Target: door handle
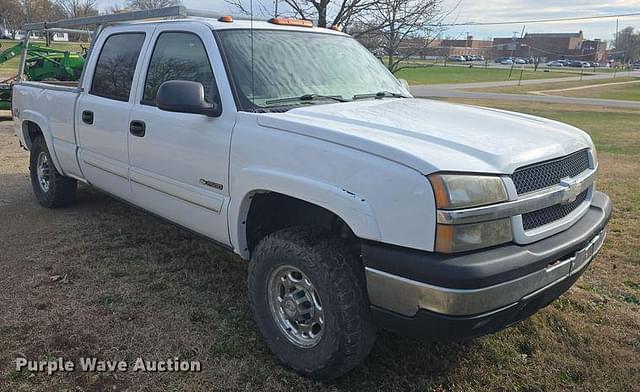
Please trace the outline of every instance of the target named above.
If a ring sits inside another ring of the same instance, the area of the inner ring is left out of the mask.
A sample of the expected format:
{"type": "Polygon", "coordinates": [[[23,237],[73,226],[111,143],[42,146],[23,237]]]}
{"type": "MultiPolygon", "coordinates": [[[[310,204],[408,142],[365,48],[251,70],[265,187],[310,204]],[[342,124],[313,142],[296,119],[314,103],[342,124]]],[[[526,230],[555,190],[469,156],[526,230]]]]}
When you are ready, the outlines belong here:
{"type": "Polygon", "coordinates": [[[146,132],[146,124],[142,121],[135,120],[130,122],[130,132],[133,136],[140,137],[144,137],[146,132]]]}
{"type": "Polygon", "coordinates": [[[82,112],[82,121],[86,124],[92,125],[94,121],[94,113],[91,111],[90,111],[87,110],[82,112]]]}

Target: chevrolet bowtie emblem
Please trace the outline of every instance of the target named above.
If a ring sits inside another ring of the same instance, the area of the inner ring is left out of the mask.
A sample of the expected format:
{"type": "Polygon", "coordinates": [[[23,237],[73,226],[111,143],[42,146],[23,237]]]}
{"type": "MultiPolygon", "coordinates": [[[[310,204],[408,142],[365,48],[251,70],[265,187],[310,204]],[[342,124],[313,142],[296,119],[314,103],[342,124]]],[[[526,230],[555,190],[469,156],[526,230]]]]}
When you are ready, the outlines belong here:
{"type": "Polygon", "coordinates": [[[566,205],[571,203],[576,200],[577,196],[582,192],[582,184],[578,182],[574,179],[566,178],[561,180],[560,184],[565,187],[562,194],[561,204],[566,205]]]}

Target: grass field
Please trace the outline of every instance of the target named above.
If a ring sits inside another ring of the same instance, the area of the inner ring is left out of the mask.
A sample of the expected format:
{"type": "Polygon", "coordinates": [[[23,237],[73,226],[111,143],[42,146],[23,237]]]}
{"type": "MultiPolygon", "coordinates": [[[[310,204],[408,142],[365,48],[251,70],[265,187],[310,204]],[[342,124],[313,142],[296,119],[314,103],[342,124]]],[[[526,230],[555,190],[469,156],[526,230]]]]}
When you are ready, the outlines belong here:
{"type": "MultiPolygon", "coordinates": [[[[82,44],[76,43],[52,42],[50,47],[54,49],[66,50],[78,52],[82,53],[82,46],[87,47],[90,45],[86,43],[82,44]]],[[[0,70],[7,72],[17,71],[18,66],[19,62],[19,56],[18,56],[0,65],[0,70]]],[[[5,40],[0,40],[0,52],[1,52],[19,43],[21,41],[5,40]]],[[[32,43],[39,45],[45,46],[45,41],[32,41],[32,43]]]]}
{"type": "Polygon", "coordinates": [[[591,80],[568,82],[564,82],[549,84],[533,84],[518,86],[509,86],[473,89],[468,89],[468,91],[475,92],[502,93],[517,94],[528,94],[541,92],[548,95],[556,95],[572,97],[628,100],[635,101],[639,101],[640,99],[640,78],[624,76],[622,73],[620,77],[595,80],[591,80]],[[580,87],[588,87],[590,88],[561,91],[565,89],[574,89],[580,87]],[[615,83],[626,83],[629,82],[639,82],[639,83],[623,84],[612,84],[615,83]]]}
{"type": "MultiPolygon", "coordinates": [[[[396,73],[397,78],[405,79],[413,85],[466,83],[498,81],[509,80],[519,80],[520,76],[520,70],[514,70],[510,79],[509,76],[510,70],[502,68],[467,67],[453,66],[446,67],[436,66],[435,67],[415,68],[405,68],[396,73]]],[[[576,75],[563,72],[525,71],[523,80],[542,79],[566,77],[574,76],[576,75]]]]}
{"type": "Polygon", "coordinates": [[[594,88],[557,92],[553,94],[571,97],[591,98],[606,99],[611,99],[635,101],[640,101],[640,83],[633,83],[631,84],[606,86],[594,88]]]}
{"type": "Polygon", "coordinates": [[[76,206],[51,211],[39,207],[32,196],[27,171],[27,153],[20,149],[8,122],[0,123],[0,288],[0,391],[103,390],[137,390],[408,391],[604,391],[636,391],[640,382],[640,243],[637,232],[640,222],[640,115],[637,111],[551,104],[491,102],[491,106],[530,113],[580,126],[592,135],[599,149],[600,173],[597,187],[611,195],[615,205],[606,246],[585,274],[567,294],[525,322],[494,335],[463,343],[423,343],[382,332],[366,363],[330,385],[310,382],[281,367],[263,343],[250,316],[246,295],[246,263],[234,256],[221,251],[210,243],[85,187],[81,188],[76,206]],[[203,372],[193,374],[167,373],[62,373],[51,376],[16,372],[14,362],[19,354],[33,359],[72,358],[95,356],[105,359],[164,359],[176,356],[202,362],[203,372]]]}

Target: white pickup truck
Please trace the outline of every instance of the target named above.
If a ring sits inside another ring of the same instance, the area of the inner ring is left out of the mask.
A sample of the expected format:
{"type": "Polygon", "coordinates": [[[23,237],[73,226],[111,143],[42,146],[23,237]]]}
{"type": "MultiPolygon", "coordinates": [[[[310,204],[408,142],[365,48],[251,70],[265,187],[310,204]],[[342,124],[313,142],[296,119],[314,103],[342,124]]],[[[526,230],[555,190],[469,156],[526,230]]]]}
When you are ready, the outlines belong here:
{"type": "Polygon", "coordinates": [[[79,181],[209,238],[250,262],[248,287],[251,309],[266,343],[282,362],[306,376],[325,380],[339,376],[360,363],[373,347],[377,327],[431,339],[462,339],[492,333],[528,317],[564,293],[582,274],[602,245],[611,211],[610,198],[594,189],[598,158],[589,135],[565,124],[519,113],[412,98],[408,89],[356,40],[341,32],[309,26],[306,22],[284,19],[264,21],[194,18],[108,25],[96,36],[79,87],[60,86],[24,81],[16,84],[13,91],[13,117],[21,142],[30,152],[31,179],[36,198],[45,208],[71,204],[79,181]]]}

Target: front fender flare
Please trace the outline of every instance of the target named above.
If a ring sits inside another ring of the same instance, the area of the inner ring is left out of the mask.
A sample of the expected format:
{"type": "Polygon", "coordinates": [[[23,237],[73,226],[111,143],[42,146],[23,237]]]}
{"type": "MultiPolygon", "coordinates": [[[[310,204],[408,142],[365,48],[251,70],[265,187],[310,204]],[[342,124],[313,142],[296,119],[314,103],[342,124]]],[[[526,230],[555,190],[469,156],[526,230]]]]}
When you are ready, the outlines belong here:
{"type": "Polygon", "coordinates": [[[339,186],[325,183],[312,179],[288,173],[260,168],[246,168],[237,173],[236,179],[232,185],[232,195],[229,207],[229,217],[228,222],[231,241],[238,254],[245,258],[249,257],[246,235],[246,220],[253,195],[262,192],[275,192],[319,206],[333,213],[342,219],[357,237],[372,240],[380,240],[381,233],[373,210],[365,198],[339,186]]]}

